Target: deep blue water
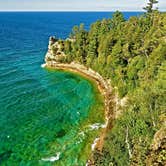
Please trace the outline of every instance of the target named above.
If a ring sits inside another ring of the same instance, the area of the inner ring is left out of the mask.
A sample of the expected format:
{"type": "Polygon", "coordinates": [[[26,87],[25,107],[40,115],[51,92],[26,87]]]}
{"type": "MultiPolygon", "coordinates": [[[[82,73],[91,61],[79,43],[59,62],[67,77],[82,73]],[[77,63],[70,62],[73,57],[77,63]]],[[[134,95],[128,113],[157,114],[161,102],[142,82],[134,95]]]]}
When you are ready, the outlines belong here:
{"type": "MultiPolygon", "coordinates": [[[[44,57],[47,50],[48,40],[49,36],[54,35],[59,38],[67,38],[73,26],[81,23],[85,23],[85,28],[88,29],[91,23],[99,19],[111,17],[112,13],[106,12],[1,12],[0,15],[0,165],[10,165],[14,166],[23,165],[73,165],[77,164],[81,165],[85,164],[90,147],[94,139],[98,135],[97,131],[89,131],[89,125],[96,123],[103,123],[104,117],[103,109],[94,116],[93,112],[98,111],[102,108],[102,103],[96,103],[95,89],[90,82],[79,76],[70,73],[57,71],[50,71],[40,68],[41,64],[44,63],[44,57]],[[58,161],[53,162],[41,160],[53,156],[57,157],[60,152],[60,157],[58,161]],[[93,110],[92,107],[96,108],[98,104],[98,110],[93,110]],[[81,153],[87,153],[86,155],[81,153]]],[[[127,18],[141,14],[137,12],[128,12],[124,13],[126,20],[127,18]]]]}

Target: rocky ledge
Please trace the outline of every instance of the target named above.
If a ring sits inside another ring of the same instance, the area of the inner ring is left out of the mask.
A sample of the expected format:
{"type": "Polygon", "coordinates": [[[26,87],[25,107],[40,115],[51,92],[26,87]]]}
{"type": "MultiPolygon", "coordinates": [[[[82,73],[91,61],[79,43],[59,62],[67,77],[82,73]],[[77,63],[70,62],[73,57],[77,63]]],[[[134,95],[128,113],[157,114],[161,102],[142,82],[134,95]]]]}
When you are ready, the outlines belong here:
{"type": "Polygon", "coordinates": [[[45,61],[46,63],[50,61],[52,61],[57,62],[61,60],[59,59],[62,59],[66,56],[62,49],[62,48],[58,40],[53,36],[49,38],[49,41],[48,50],[45,57],[45,61]]]}

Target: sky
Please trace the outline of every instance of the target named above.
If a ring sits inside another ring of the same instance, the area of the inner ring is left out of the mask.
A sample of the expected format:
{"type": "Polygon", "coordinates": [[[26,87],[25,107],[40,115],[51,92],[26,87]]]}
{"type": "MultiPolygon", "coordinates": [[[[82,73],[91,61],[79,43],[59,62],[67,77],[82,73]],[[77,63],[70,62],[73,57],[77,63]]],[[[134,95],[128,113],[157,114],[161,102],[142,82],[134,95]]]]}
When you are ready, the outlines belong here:
{"type": "MultiPolygon", "coordinates": [[[[149,0],[0,0],[0,11],[114,11],[118,10],[123,11],[142,11],[142,7],[146,6],[147,1],[149,0]]],[[[166,0],[159,0],[159,4],[157,5],[161,11],[166,11],[166,0]]]]}

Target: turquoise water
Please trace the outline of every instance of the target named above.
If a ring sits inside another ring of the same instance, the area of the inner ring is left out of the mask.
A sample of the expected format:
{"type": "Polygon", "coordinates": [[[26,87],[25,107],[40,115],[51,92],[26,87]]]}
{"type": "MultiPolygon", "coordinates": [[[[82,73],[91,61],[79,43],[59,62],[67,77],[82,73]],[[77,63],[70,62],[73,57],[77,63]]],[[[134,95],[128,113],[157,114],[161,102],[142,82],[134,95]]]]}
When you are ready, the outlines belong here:
{"type": "MultiPolygon", "coordinates": [[[[6,163],[10,165],[29,165],[46,165],[47,162],[41,160],[44,158],[55,156],[60,153],[60,160],[56,162],[56,164],[65,163],[73,165],[74,163],[78,163],[78,160],[87,143],[92,143],[93,140],[89,140],[88,137],[91,136],[97,132],[90,131],[90,125],[97,122],[101,122],[102,118],[95,117],[93,120],[89,112],[94,103],[94,90],[91,84],[86,80],[79,76],[70,73],[57,71],[49,71],[43,70],[41,80],[36,80],[37,75],[42,73],[35,73],[30,75],[24,72],[17,72],[14,70],[8,73],[4,73],[8,78],[7,91],[1,87],[1,91],[2,97],[1,102],[1,121],[0,125],[1,135],[1,141],[0,145],[1,153],[1,164],[6,163]],[[23,77],[23,75],[28,75],[28,78],[23,77]],[[14,80],[9,78],[15,78],[14,80]]],[[[84,163],[85,159],[82,159],[82,163],[84,163]]]]}
{"type": "MultiPolygon", "coordinates": [[[[91,125],[98,123],[103,125],[104,121],[104,115],[102,99],[95,87],[91,82],[80,76],[69,72],[48,70],[41,68],[41,64],[44,63],[44,57],[47,50],[48,40],[49,36],[55,35],[61,38],[66,38],[74,25],[84,22],[87,30],[91,22],[104,17],[109,17],[110,13],[51,13],[14,13],[0,13],[0,165],[9,166],[38,166],[56,165],[61,166],[72,165],[85,165],[88,156],[91,150],[91,145],[96,137],[99,135],[99,130],[92,129],[91,125]]],[[[127,18],[131,15],[136,15],[139,13],[126,13],[127,18]]]]}

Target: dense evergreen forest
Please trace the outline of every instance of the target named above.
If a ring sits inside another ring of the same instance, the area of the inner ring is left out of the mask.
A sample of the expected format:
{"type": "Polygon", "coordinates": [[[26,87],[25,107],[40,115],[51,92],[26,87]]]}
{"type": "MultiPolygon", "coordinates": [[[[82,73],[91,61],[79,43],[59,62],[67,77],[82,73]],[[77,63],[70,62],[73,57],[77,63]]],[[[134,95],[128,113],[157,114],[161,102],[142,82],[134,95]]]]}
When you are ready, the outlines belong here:
{"type": "Polygon", "coordinates": [[[166,13],[162,13],[156,10],[153,10],[150,4],[144,9],[148,12],[138,17],[132,17],[128,20],[125,20],[122,13],[118,11],[114,13],[112,18],[100,20],[92,24],[89,31],[85,30],[83,24],[74,27],[70,36],[70,40],[59,40],[59,44],[61,45],[61,49],[67,56],[59,61],[67,63],[74,61],[84,64],[86,66],[90,67],[101,74],[105,79],[109,79],[114,90],[114,93],[118,93],[120,98],[127,97],[128,101],[126,107],[122,108],[123,112],[113,123],[113,127],[107,134],[102,152],[95,151],[94,156],[94,165],[112,166],[110,165],[124,166],[133,165],[131,166],[154,165],[166,165],[166,127],[165,123],[166,117],[166,68],[166,13]]]}

